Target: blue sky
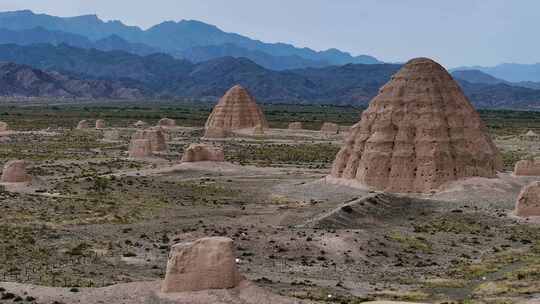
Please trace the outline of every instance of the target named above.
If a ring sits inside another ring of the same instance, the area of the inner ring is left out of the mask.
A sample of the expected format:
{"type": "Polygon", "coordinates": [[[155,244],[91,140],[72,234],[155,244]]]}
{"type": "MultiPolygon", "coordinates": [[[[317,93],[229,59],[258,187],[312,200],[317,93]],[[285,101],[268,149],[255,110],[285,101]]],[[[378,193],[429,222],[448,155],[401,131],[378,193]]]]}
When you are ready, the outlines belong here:
{"type": "Polygon", "coordinates": [[[285,42],[321,50],[335,47],[356,54],[369,54],[388,62],[405,61],[413,57],[424,56],[434,58],[447,67],[467,65],[493,65],[504,62],[529,63],[540,62],[540,1],[534,0],[314,0],[140,0],[0,0],[0,10],[32,9],[37,12],[61,16],[71,16],[83,14],[96,14],[104,20],[116,19],[130,25],[136,25],[146,28],[166,20],[195,19],[216,25],[225,31],[238,33],[268,42],[285,42]]]}

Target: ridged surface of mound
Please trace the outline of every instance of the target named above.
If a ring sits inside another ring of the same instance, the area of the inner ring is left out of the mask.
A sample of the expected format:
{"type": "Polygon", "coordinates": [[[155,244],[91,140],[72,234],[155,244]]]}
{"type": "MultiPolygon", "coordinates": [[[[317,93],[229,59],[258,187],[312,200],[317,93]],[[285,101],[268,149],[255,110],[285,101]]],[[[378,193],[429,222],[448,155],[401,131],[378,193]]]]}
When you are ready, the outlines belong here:
{"type": "Polygon", "coordinates": [[[7,123],[3,122],[0,121],[0,132],[4,132],[9,130],[9,127],[7,123]]]}
{"type": "Polygon", "coordinates": [[[32,179],[32,177],[26,173],[26,168],[28,164],[25,160],[14,160],[7,162],[4,166],[0,180],[0,182],[7,183],[21,183],[30,182],[32,179]]]}
{"type": "Polygon", "coordinates": [[[463,93],[458,85],[443,67],[430,59],[420,58],[410,61],[384,86],[363,113],[360,122],[354,126],[344,146],[339,152],[333,165],[331,175],[337,178],[354,179],[367,186],[380,190],[394,192],[427,192],[436,190],[444,183],[467,177],[494,177],[497,171],[502,169],[502,161],[499,152],[487,134],[486,129],[478,114],[463,93]]]}
{"type": "Polygon", "coordinates": [[[513,172],[515,176],[540,176],[540,161],[530,159],[532,160],[521,160],[517,162],[516,163],[514,167],[514,172],[513,172]]]}
{"type": "Polygon", "coordinates": [[[540,216],[540,182],[535,181],[523,188],[517,200],[516,205],[515,211],[516,215],[523,217],[540,216]]]}
{"type": "Polygon", "coordinates": [[[247,90],[242,87],[237,85],[229,90],[220,100],[211,113],[206,123],[206,129],[238,130],[239,129],[253,128],[259,125],[263,128],[268,128],[268,124],[262,111],[256,103],[254,99],[247,90]]]}

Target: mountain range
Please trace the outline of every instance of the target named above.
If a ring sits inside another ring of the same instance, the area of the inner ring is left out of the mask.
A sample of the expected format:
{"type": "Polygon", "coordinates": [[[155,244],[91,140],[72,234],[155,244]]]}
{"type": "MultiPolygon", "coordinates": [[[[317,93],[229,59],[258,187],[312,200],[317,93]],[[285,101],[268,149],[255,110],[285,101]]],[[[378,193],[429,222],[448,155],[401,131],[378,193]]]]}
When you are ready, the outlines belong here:
{"type": "Polygon", "coordinates": [[[161,52],[195,62],[199,62],[226,56],[247,58],[268,69],[281,70],[308,67],[319,67],[352,63],[374,64],[380,62],[374,57],[365,55],[353,56],[349,53],[334,49],[323,51],[317,51],[307,48],[298,48],[290,44],[278,43],[267,43],[249,38],[238,34],[225,32],[215,26],[198,21],[184,20],[177,22],[167,21],[154,26],[146,30],[133,26],[128,26],[119,21],[103,21],[95,15],[88,15],[73,17],[59,17],[42,14],[36,14],[28,10],[8,12],[0,12],[0,28],[9,31],[2,39],[3,43],[14,43],[24,45],[37,43],[66,44],[78,47],[106,50],[122,50],[141,55],[147,55],[154,52],[161,52]]]}
{"type": "MultiPolygon", "coordinates": [[[[213,101],[223,95],[226,90],[236,84],[240,84],[248,88],[261,102],[327,104],[364,106],[377,94],[380,87],[390,79],[392,75],[402,67],[398,64],[351,64],[318,68],[307,68],[282,71],[276,71],[265,68],[246,58],[222,57],[198,63],[194,63],[165,54],[154,54],[143,56],[121,51],[106,51],[78,48],[62,44],[56,46],[45,44],[23,46],[11,44],[0,46],[0,61],[8,61],[21,65],[23,70],[32,69],[34,74],[57,75],[49,78],[43,77],[39,78],[53,86],[58,84],[67,89],[61,79],[86,83],[89,91],[78,94],[72,90],[65,90],[75,97],[94,96],[100,98],[138,98],[142,96],[154,98],[184,98],[213,101]],[[112,88],[104,92],[92,89],[95,84],[107,85],[112,88]]],[[[537,108],[540,104],[540,91],[494,80],[487,75],[468,77],[462,76],[472,73],[456,73],[455,77],[476,106],[480,108],[513,108],[526,109],[537,108]]],[[[42,96],[55,96],[51,93],[44,94],[30,85],[41,82],[22,81],[31,77],[12,77],[0,83],[0,87],[16,85],[13,79],[21,79],[22,83],[20,91],[11,90],[1,95],[42,96]],[[13,91],[18,94],[8,94],[13,91]]],[[[8,67],[13,70],[12,64],[0,66],[0,72],[8,67]]]]}
{"type": "Polygon", "coordinates": [[[478,66],[466,67],[460,67],[451,70],[453,71],[474,70],[482,72],[505,81],[517,83],[522,82],[522,83],[531,82],[540,82],[540,63],[532,64],[503,63],[495,66],[489,67],[478,66]]]}
{"type": "Polygon", "coordinates": [[[22,65],[11,63],[0,63],[0,96],[27,97],[43,97],[66,98],[100,98],[131,99],[140,98],[144,95],[141,91],[135,88],[128,88],[117,82],[98,80],[86,80],[68,76],[55,72],[46,72],[26,65],[22,65]]]}

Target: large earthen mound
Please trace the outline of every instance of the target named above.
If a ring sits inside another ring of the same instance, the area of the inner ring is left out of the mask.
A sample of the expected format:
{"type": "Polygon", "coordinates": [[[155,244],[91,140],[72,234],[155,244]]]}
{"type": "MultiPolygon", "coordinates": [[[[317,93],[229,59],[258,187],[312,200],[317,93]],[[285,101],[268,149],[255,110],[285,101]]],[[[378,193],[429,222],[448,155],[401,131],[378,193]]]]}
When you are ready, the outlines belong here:
{"type": "Polygon", "coordinates": [[[268,128],[268,124],[262,111],[256,103],[254,99],[247,90],[238,85],[230,89],[220,100],[214,108],[207,121],[205,126],[207,130],[210,129],[236,130],[240,129],[253,128],[259,125],[263,128],[268,128]]]}
{"type": "Polygon", "coordinates": [[[1,122],[0,120],[0,132],[4,132],[9,130],[9,127],[7,123],[5,122],[1,122]]]}
{"type": "Polygon", "coordinates": [[[0,182],[7,183],[23,183],[32,181],[32,177],[27,173],[26,168],[28,164],[25,160],[14,160],[7,162],[4,166],[0,180],[0,182]]]}
{"type": "Polygon", "coordinates": [[[204,144],[191,144],[184,152],[181,161],[184,162],[196,162],[207,161],[224,162],[224,153],[222,149],[208,145],[204,144]]]}
{"type": "Polygon", "coordinates": [[[487,134],[483,122],[458,85],[444,68],[430,59],[420,58],[410,61],[383,87],[361,116],[361,121],[352,128],[345,144],[339,152],[333,165],[331,176],[338,178],[354,179],[363,184],[379,190],[394,192],[429,192],[437,189],[444,183],[467,177],[495,177],[498,170],[502,170],[502,159],[497,149],[487,134]]]}
{"type": "Polygon", "coordinates": [[[172,247],[167,266],[166,274],[162,286],[162,292],[168,293],[209,290],[210,289],[227,289],[237,287],[243,279],[237,269],[235,252],[232,239],[223,237],[211,237],[199,239],[193,242],[181,243],[172,247]]]}
{"type": "Polygon", "coordinates": [[[151,143],[149,139],[132,139],[130,143],[129,150],[129,156],[133,158],[143,158],[150,157],[152,156],[152,152],[151,143]]]}
{"type": "Polygon", "coordinates": [[[515,211],[516,215],[523,217],[540,216],[540,182],[535,181],[523,188],[517,200],[516,205],[515,211]]]}
{"type": "Polygon", "coordinates": [[[513,172],[515,176],[540,176],[540,160],[531,159],[529,160],[521,160],[516,163],[514,168],[514,172],[513,172]]]}
{"type": "Polygon", "coordinates": [[[162,152],[167,150],[166,140],[164,132],[159,128],[153,128],[149,129],[141,130],[136,131],[132,137],[132,140],[143,139],[148,139],[150,142],[152,152],[162,152]]]}

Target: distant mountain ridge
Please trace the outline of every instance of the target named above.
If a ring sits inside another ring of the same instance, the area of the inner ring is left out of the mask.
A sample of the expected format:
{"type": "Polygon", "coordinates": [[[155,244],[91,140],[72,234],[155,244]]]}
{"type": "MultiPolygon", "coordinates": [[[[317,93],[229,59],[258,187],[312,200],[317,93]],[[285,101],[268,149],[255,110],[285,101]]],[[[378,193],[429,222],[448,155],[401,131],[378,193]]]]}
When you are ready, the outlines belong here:
{"type": "Polygon", "coordinates": [[[466,67],[461,67],[453,69],[451,71],[474,70],[478,70],[497,78],[507,81],[516,83],[519,82],[540,82],[540,63],[532,64],[503,63],[495,66],[489,67],[478,66],[466,67]]]}
{"type": "MultiPolygon", "coordinates": [[[[136,92],[152,98],[186,98],[200,100],[216,100],[234,85],[241,84],[250,90],[260,102],[350,105],[365,106],[378,92],[380,88],[402,67],[398,64],[351,64],[318,68],[307,68],[283,71],[276,71],[267,69],[246,58],[223,57],[198,63],[177,59],[167,54],[154,54],[143,56],[121,51],[106,51],[78,48],[62,44],[57,46],[47,44],[23,46],[11,44],[0,46],[0,61],[8,61],[31,66],[48,74],[59,74],[70,79],[105,85],[114,88],[121,88],[116,92],[125,92],[119,96],[129,96],[126,92],[136,92]]],[[[458,79],[466,94],[477,108],[506,108],[523,109],[540,108],[540,90],[524,88],[505,83],[476,83],[458,79]]],[[[109,96],[114,99],[119,93],[103,94],[96,88],[92,96],[109,96]]],[[[16,86],[17,82],[0,83],[0,89],[4,86],[16,86]]],[[[38,94],[41,92],[29,90],[27,94],[38,94]]],[[[137,98],[135,93],[131,97],[137,98]]]]}
{"type": "MultiPolygon", "coordinates": [[[[74,34],[84,37],[93,42],[111,37],[118,37],[129,43],[152,48],[158,51],[198,62],[205,59],[214,59],[220,56],[245,57],[269,69],[280,70],[307,67],[318,67],[351,63],[366,64],[373,64],[382,63],[373,57],[365,55],[353,56],[349,53],[334,49],[323,51],[317,51],[307,48],[298,48],[292,45],[283,43],[266,43],[233,33],[227,33],[214,26],[199,21],[183,20],[178,22],[168,21],[159,24],[145,30],[135,26],[127,26],[119,21],[110,21],[104,22],[95,15],[88,15],[64,18],[42,14],[36,14],[29,10],[0,13],[0,28],[16,31],[30,30],[40,28],[52,31],[74,34]]],[[[70,44],[67,40],[62,42],[70,44]]],[[[79,47],[84,45],[73,45],[79,47]]],[[[120,50],[129,51],[124,48],[120,50]]]]}
{"type": "Polygon", "coordinates": [[[458,70],[451,73],[455,78],[475,84],[489,84],[487,85],[505,84],[511,86],[527,88],[532,89],[540,89],[540,82],[524,81],[516,82],[512,82],[500,79],[479,70],[458,70]]]}
{"type": "Polygon", "coordinates": [[[0,95],[14,97],[43,97],[66,98],[99,98],[132,99],[141,98],[144,94],[138,89],[125,86],[120,82],[96,80],[87,80],[75,78],[55,72],[46,72],[26,65],[22,65],[11,63],[0,62],[0,95]]]}

